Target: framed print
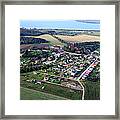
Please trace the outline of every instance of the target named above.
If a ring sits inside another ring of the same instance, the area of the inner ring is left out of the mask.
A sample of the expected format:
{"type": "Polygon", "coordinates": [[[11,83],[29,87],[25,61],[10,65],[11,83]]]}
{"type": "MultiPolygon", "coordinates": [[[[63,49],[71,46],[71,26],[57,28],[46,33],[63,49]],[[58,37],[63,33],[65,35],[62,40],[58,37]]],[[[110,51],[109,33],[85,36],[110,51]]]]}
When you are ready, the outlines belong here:
{"type": "Polygon", "coordinates": [[[67,1],[5,1],[1,3],[2,7],[1,17],[1,81],[1,118],[6,119],[75,119],[119,119],[119,70],[118,66],[119,48],[119,2],[115,1],[67,1]]]}

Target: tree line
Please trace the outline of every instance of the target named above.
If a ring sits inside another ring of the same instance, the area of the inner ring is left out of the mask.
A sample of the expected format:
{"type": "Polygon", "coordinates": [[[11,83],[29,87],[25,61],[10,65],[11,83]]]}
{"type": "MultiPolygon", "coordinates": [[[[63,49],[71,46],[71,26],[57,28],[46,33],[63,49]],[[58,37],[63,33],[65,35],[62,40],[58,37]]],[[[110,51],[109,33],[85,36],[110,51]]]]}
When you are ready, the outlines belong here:
{"type": "Polygon", "coordinates": [[[20,37],[20,44],[38,44],[43,43],[47,43],[50,42],[44,39],[40,38],[26,37],[20,37]]]}

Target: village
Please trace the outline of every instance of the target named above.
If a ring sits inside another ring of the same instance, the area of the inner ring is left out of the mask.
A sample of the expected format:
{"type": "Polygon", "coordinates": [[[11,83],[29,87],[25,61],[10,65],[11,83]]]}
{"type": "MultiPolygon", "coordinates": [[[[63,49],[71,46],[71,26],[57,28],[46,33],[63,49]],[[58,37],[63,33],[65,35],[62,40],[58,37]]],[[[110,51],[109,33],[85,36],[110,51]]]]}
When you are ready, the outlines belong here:
{"type": "MultiPolygon", "coordinates": [[[[99,93],[100,87],[100,37],[99,39],[100,32],[96,30],[87,30],[53,29],[26,29],[22,28],[21,30],[20,28],[20,85],[22,90],[24,91],[20,93],[26,98],[27,97],[23,94],[29,95],[26,92],[25,88],[32,90],[35,90],[41,92],[45,96],[50,93],[50,96],[55,95],[54,98],[57,99],[55,96],[63,97],[59,99],[71,99],[75,100],[94,99],[99,99],[100,97],[99,93]]],[[[32,94],[30,99],[34,99],[33,94],[32,94]]],[[[40,95],[38,95],[41,99],[42,99],[40,95]]],[[[49,100],[49,97],[45,98],[49,100]]]]}
{"type": "MultiPolygon", "coordinates": [[[[100,61],[99,55],[100,55],[99,51],[96,50],[87,55],[85,54],[81,54],[69,52],[66,52],[62,47],[58,46],[53,46],[46,48],[45,46],[43,49],[43,47],[36,50],[35,48],[25,50],[25,48],[21,53],[21,58],[24,57],[26,58],[27,56],[27,59],[21,60],[21,70],[29,67],[30,65],[33,69],[34,68],[33,74],[40,75],[41,72],[43,77],[42,79],[38,79],[26,80],[29,82],[33,82],[37,84],[41,84],[41,82],[45,82],[53,84],[55,84],[70,88],[76,90],[83,90],[81,86],[78,81],[80,80],[84,80],[92,71],[97,65],[100,61]],[[40,70],[38,71],[37,72],[37,67],[40,70]],[[32,55],[33,53],[33,57],[31,57],[32,55]]],[[[30,67],[29,71],[31,69],[30,67]]]]}

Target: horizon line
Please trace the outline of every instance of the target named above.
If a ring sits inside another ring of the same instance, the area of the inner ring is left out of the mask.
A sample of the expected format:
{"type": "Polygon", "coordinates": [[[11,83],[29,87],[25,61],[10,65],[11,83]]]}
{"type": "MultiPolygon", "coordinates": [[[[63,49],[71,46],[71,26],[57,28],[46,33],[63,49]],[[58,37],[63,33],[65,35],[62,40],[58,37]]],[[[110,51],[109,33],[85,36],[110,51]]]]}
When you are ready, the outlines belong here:
{"type": "Polygon", "coordinates": [[[44,28],[32,27],[20,27],[20,28],[33,29],[47,29],[45,30],[50,29],[56,30],[54,29],[61,30],[99,30],[100,32],[100,29],[83,29],[75,28],[77,29],[73,28],[44,28]]]}

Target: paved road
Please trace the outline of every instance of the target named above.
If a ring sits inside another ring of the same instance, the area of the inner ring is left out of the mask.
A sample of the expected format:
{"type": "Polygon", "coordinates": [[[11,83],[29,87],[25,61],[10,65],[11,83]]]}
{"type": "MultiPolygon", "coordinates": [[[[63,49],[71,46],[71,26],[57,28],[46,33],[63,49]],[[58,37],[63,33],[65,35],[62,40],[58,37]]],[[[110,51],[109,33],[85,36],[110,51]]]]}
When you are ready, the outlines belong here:
{"type": "MultiPolygon", "coordinates": [[[[98,63],[98,61],[96,60],[91,64],[90,65],[79,77],[75,80],[80,80],[88,70],[92,67],[92,68],[97,67],[96,66],[98,63]],[[93,65],[95,64],[95,66],[93,65]],[[95,63],[96,62],[96,65],[95,63]],[[93,66],[94,66],[94,67],[93,67],[93,66]]],[[[91,69],[91,71],[92,71],[92,70],[91,69]]],[[[88,76],[88,75],[87,74],[87,76],[88,76]]]]}
{"type": "MultiPolygon", "coordinates": [[[[93,67],[94,64],[96,63],[96,64],[94,67],[97,67],[95,66],[97,65],[99,61],[96,60],[91,64],[90,65],[80,76],[76,79],[78,81],[82,88],[83,89],[82,100],[84,100],[85,91],[84,87],[80,81],[79,81],[89,69],[89,68],[93,67]]],[[[91,69],[91,71],[92,71],[92,70],[91,69]]]]}
{"type": "Polygon", "coordinates": [[[73,55],[82,55],[80,54],[69,52],[63,51],[66,53],[73,55]]]}

